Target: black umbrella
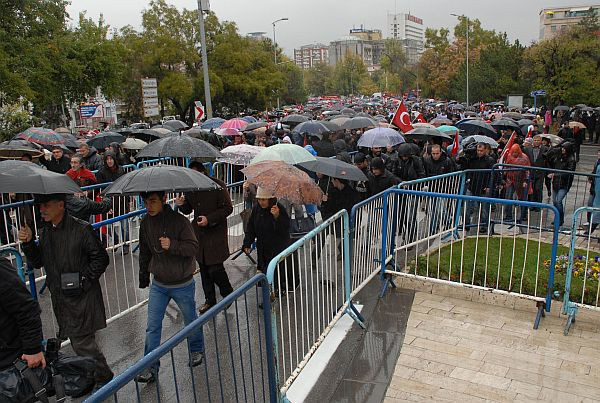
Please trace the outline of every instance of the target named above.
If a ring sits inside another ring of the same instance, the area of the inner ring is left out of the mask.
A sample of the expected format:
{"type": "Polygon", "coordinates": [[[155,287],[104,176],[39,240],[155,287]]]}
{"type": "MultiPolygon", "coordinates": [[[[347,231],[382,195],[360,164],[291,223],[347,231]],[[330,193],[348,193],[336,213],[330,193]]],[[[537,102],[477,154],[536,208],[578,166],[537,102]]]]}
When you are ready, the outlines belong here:
{"type": "Polygon", "coordinates": [[[309,120],[309,118],[305,116],[297,114],[290,114],[282,119],[281,122],[286,123],[300,123],[305,122],[309,120]]]}
{"type": "Polygon", "coordinates": [[[119,133],[113,132],[107,131],[109,132],[103,132],[97,135],[93,138],[88,140],[87,143],[90,147],[94,147],[99,150],[103,150],[107,147],[112,143],[116,142],[120,144],[125,141],[125,137],[119,133]]]}
{"type": "Polygon", "coordinates": [[[471,135],[480,134],[497,139],[501,136],[497,132],[493,127],[482,120],[476,119],[467,120],[457,123],[456,126],[460,129],[465,131],[467,135],[471,135]]]}
{"type": "Polygon", "coordinates": [[[259,122],[253,122],[248,124],[243,130],[245,132],[251,131],[260,128],[269,126],[267,122],[257,121],[259,122]]]}
{"type": "Polygon", "coordinates": [[[365,112],[359,112],[354,116],[359,117],[365,117],[373,119],[373,117],[369,114],[365,112]]]}
{"type": "Polygon", "coordinates": [[[554,108],[555,113],[557,111],[570,111],[570,107],[565,105],[559,105],[554,108]]]}
{"type": "Polygon", "coordinates": [[[332,120],[333,121],[321,121],[320,123],[328,129],[328,131],[333,132],[335,132],[341,130],[341,125],[337,124],[336,122],[332,120]]]}
{"type": "Polygon", "coordinates": [[[523,126],[535,125],[536,123],[533,121],[529,119],[522,119],[517,122],[518,126],[522,127],[523,126]]]}
{"type": "Polygon", "coordinates": [[[369,118],[363,117],[353,117],[342,124],[341,128],[349,130],[362,129],[378,126],[377,122],[369,118]]]}
{"type": "Polygon", "coordinates": [[[316,161],[310,161],[298,164],[299,165],[311,171],[323,174],[330,177],[355,181],[365,181],[368,179],[358,167],[335,158],[316,157],[316,161]]]}
{"type": "Polygon", "coordinates": [[[159,129],[165,129],[171,132],[176,132],[180,130],[176,129],[172,128],[174,127],[163,125],[164,124],[160,124],[150,127],[154,130],[159,129]]]}
{"type": "MultiPolygon", "coordinates": [[[[76,149],[79,147],[79,140],[73,135],[69,133],[59,133],[60,136],[65,140],[63,144],[62,145],[69,148],[76,149]]],[[[46,144],[45,148],[50,149],[53,147],[51,146],[46,144]]]]}
{"type": "Polygon", "coordinates": [[[154,140],[166,137],[173,133],[163,133],[159,130],[147,129],[139,129],[132,132],[133,136],[148,143],[154,140]]]}
{"type": "Polygon", "coordinates": [[[167,128],[172,128],[170,129],[176,131],[184,129],[188,129],[189,127],[185,122],[178,120],[171,120],[166,122],[162,124],[167,128]]]}
{"type": "Polygon", "coordinates": [[[412,130],[408,131],[405,135],[405,139],[413,139],[422,140],[430,138],[439,138],[449,140],[453,139],[447,134],[435,129],[427,127],[417,127],[412,130]]]}
{"type": "Polygon", "coordinates": [[[498,130],[515,130],[519,129],[519,124],[513,120],[511,119],[500,119],[491,123],[491,126],[498,130]]]}
{"type": "Polygon", "coordinates": [[[33,193],[37,194],[76,193],[81,191],[74,181],[67,176],[44,169],[33,163],[25,161],[14,161],[10,160],[0,162],[0,187],[3,193],[33,193]]]}
{"type": "Polygon", "coordinates": [[[212,158],[223,157],[217,148],[205,141],[197,139],[185,134],[173,134],[173,135],[154,141],[146,146],[138,153],[136,157],[169,157],[212,158]]]}
{"type": "Polygon", "coordinates": [[[309,121],[298,124],[292,131],[292,133],[306,134],[311,135],[322,135],[322,134],[330,131],[326,126],[321,123],[323,122],[315,121],[309,121]]]}
{"type": "Polygon", "coordinates": [[[0,143],[0,159],[17,159],[21,157],[26,154],[32,155],[32,158],[38,158],[45,154],[44,152],[33,144],[25,141],[24,140],[25,144],[20,144],[21,140],[14,140],[10,141],[7,141],[0,143]]]}
{"type": "Polygon", "coordinates": [[[516,120],[524,119],[521,113],[515,112],[506,112],[501,116],[504,118],[510,118],[516,120]]]}
{"type": "Polygon", "coordinates": [[[110,195],[134,195],[146,192],[175,192],[198,191],[217,190],[222,188],[207,176],[199,172],[192,169],[177,166],[167,165],[156,165],[132,171],[122,176],[112,183],[103,193],[110,195]]]}
{"type": "Polygon", "coordinates": [[[341,110],[341,113],[344,115],[350,116],[352,117],[356,115],[356,111],[350,108],[345,108],[341,110]]]}

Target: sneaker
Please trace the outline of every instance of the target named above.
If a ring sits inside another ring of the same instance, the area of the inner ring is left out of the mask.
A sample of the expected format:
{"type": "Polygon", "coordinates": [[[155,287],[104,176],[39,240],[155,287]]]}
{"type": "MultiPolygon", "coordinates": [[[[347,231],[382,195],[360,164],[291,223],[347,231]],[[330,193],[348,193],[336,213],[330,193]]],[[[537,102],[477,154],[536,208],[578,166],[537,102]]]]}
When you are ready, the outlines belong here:
{"type": "Polygon", "coordinates": [[[200,314],[204,314],[206,312],[216,304],[211,304],[205,303],[199,308],[199,312],[200,314]]]}
{"type": "Polygon", "coordinates": [[[191,367],[195,367],[200,365],[201,364],[202,364],[204,357],[204,352],[197,351],[199,352],[192,352],[191,355],[191,364],[190,362],[191,367]]]}
{"type": "Polygon", "coordinates": [[[156,381],[156,371],[155,371],[151,369],[147,369],[135,377],[135,381],[139,383],[152,383],[156,381]]]}

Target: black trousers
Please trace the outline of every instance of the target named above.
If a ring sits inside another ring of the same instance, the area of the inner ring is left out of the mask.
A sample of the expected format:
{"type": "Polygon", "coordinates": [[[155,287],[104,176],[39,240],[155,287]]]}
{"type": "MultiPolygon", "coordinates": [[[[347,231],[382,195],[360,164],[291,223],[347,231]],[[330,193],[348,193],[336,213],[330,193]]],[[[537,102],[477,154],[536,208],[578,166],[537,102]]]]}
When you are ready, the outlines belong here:
{"type": "Polygon", "coordinates": [[[106,359],[95,340],[95,333],[91,333],[83,336],[73,336],[69,337],[73,349],[76,355],[86,357],[90,357],[96,360],[97,367],[95,373],[95,379],[97,383],[105,383],[109,381],[113,378],[114,374],[108,365],[106,359]]]}
{"type": "Polygon", "coordinates": [[[203,290],[205,295],[205,303],[209,305],[216,305],[216,295],[215,284],[219,287],[220,294],[224,298],[231,293],[233,289],[230,283],[228,276],[222,263],[211,265],[206,265],[199,262],[199,264],[203,290]]]}

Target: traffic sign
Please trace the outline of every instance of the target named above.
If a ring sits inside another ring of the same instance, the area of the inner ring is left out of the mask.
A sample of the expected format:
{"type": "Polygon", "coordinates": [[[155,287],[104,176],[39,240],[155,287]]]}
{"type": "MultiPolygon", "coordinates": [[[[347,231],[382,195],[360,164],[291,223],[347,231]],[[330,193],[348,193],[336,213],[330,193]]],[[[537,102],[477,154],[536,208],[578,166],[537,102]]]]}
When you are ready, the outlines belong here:
{"type": "Polygon", "coordinates": [[[540,96],[544,96],[546,95],[546,91],[544,90],[536,90],[534,91],[533,91],[529,94],[533,97],[540,96]]]}
{"type": "Polygon", "coordinates": [[[158,98],[154,97],[148,98],[144,97],[143,100],[143,106],[146,107],[152,107],[157,106],[159,105],[158,98]]]}
{"type": "Polygon", "coordinates": [[[145,117],[149,117],[158,116],[160,113],[159,108],[158,106],[154,106],[152,107],[144,107],[144,115],[145,117]]]}
{"type": "Polygon", "coordinates": [[[158,95],[157,88],[144,88],[142,89],[143,97],[157,97],[158,95]]]}
{"type": "Polygon", "coordinates": [[[195,120],[197,121],[204,120],[205,118],[205,110],[203,105],[202,105],[201,101],[195,101],[194,104],[195,120]]]}
{"type": "Polygon", "coordinates": [[[143,78],[145,79],[141,79],[142,87],[143,88],[156,88],[157,86],[157,79],[155,78],[143,78]]]}

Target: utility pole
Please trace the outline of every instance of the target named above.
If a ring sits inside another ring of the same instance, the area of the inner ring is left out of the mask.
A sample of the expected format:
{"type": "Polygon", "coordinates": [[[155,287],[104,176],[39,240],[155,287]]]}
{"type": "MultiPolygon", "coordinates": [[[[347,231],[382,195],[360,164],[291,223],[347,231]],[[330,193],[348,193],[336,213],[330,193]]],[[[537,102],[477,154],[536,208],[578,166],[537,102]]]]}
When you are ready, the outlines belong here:
{"type": "Polygon", "coordinates": [[[470,106],[469,99],[469,36],[470,24],[469,17],[464,15],[459,15],[452,13],[450,15],[454,16],[460,19],[461,18],[465,18],[466,20],[467,25],[466,30],[466,99],[467,107],[470,106]]]}
{"type": "MultiPolygon", "coordinates": [[[[278,63],[277,62],[277,53],[276,32],[276,23],[280,22],[281,21],[286,21],[290,20],[286,17],[278,19],[272,22],[273,32],[273,38],[274,58],[274,62],[277,68],[278,63]]],[[[279,93],[278,91],[277,102],[277,109],[281,108],[280,107],[280,102],[279,93]]]]}
{"type": "Polygon", "coordinates": [[[204,11],[209,11],[209,4],[208,0],[198,0],[199,22],[201,38],[201,53],[203,68],[203,76],[206,107],[207,120],[213,117],[212,103],[211,99],[210,86],[208,64],[207,54],[206,49],[206,39],[204,21],[204,11]]]}

